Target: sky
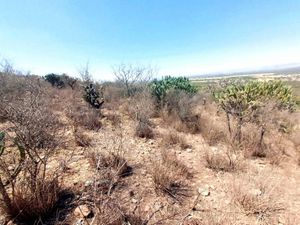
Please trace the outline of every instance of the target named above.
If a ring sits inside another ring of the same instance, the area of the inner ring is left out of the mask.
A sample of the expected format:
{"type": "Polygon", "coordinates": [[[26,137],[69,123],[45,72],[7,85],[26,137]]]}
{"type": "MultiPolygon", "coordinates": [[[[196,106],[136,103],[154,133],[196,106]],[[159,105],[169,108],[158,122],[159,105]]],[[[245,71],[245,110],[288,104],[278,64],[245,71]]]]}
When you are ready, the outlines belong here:
{"type": "Polygon", "coordinates": [[[148,65],[158,68],[158,76],[171,75],[192,75],[260,69],[271,66],[300,63],[300,0],[50,0],[0,0],[0,58],[6,58],[18,69],[40,75],[44,75],[48,73],[66,73],[74,76],[78,76],[78,70],[88,63],[92,74],[98,80],[113,80],[112,66],[122,63],[129,64],[148,65]]]}

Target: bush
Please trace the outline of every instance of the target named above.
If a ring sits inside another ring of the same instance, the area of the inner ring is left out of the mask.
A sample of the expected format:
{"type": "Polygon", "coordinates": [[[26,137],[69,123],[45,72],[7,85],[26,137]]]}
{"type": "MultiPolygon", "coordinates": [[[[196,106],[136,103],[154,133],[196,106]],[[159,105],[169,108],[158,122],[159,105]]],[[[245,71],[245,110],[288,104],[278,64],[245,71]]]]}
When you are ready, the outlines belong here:
{"type": "Polygon", "coordinates": [[[227,86],[222,90],[214,93],[215,98],[220,107],[224,110],[227,116],[227,122],[230,134],[234,142],[236,140],[241,143],[242,136],[242,125],[249,121],[254,123],[259,124],[261,139],[262,141],[265,131],[266,115],[276,109],[284,109],[293,110],[295,105],[293,98],[291,87],[286,86],[280,81],[272,81],[266,82],[256,81],[252,81],[247,83],[235,83],[227,86]],[[237,122],[235,135],[233,136],[232,128],[233,128],[231,117],[237,122]],[[266,103],[272,103],[272,107],[266,103]]]}
{"type": "Polygon", "coordinates": [[[3,201],[2,207],[9,217],[26,222],[36,222],[36,220],[41,219],[51,213],[57,203],[61,187],[57,180],[59,176],[52,177],[48,169],[48,164],[49,160],[64,139],[61,124],[55,115],[51,112],[47,106],[47,100],[44,93],[40,90],[39,86],[32,86],[23,97],[8,104],[5,110],[7,114],[7,119],[11,124],[9,135],[7,135],[7,140],[12,145],[6,146],[3,137],[3,133],[1,138],[0,167],[5,168],[10,164],[13,168],[13,172],[9,171],[0,174],[0,191],[3,201]],[[20,157],[16,160],[15,150],[18,149],[20,157]],[[8,151],[4,150],[8,147],[8,151]]]}
{"type": "Polygon", "coordinates": [[[80,131],[77,129],[75,129],[74,134],[75,142],[77,146],[84,147],[90,147],[91,145],[92,139],[85,134],[81,131],[80,131]]]}
{"type": "Polygon", "coordinates": [[[129,100],[130,103],[128,108],[129,114],[130,117],[138,121],[141,120],[149,120],[155,113],[155,106],[153,98],[151,95],[151,94],[148,89],[146,89],[142,91],[138,93],[137,93],[130,99],[129,100]]]}
{"type": "Polygon", "coordinates": [[[187,179],[190,175],[186,166],[179,161],[175,156],[165,152],[162,152],[162,161],[157,161],[157,159],[153,165],[152,172],[152,177],[155,187],[156,191],[158,191],[178,201],[182,201],[184,198],[189,196],[189,190],[187,182],[187,179]]]}
{"type": "Polygon", "coordinates": [[[65,84],[62,78],[62,76],[52,73],[50,74],[45,75],[44,79],[50,83],[51,85],[56,87],[61,88],[65,87],[65,84]]]}
{"type": "Polygon", "coordinates": [[[200,119],[199,115],[195,114],[193,110],[194,110],[196,104],[197,98],[191,98],[191,96],[181,90],[171,89],[166,92],[164,107],[163,111],[165,111],[166,116],[171,118],[165,118],[171,122],[169,123],[175,124],[175,128],[179,131],[184,132],[196,133],[201,130],[200,123],[200,119]]]}
{"type": "Polygon", "coordinates": [[[231,172],[235,172],[235,171],[243,169],[242,166],[241,162],[239,160],[236,155],[233,155],[229,153],[224,154],[222,153],[208,153],[208,152],[205,154],[206,166],[209,168],[216,171],[231,172]]]}
{"type": "Polygon", "coordinates": [[[79,126],[82,127],[86,128],[86,129],[98,131],[102,126],[102,124],[100,120],[100,114],[97,110],[93,109],[90,108],[84,105],[79,105],[79,104],[76,106],[72,105],[70,109],[67,114],[67,115],[73,122],[73,124],[75,128],[79,126]]]}
{"type": "Polygon", "coordinates": [[[61,187],[57,180],[58,179],[48,180],[47,181],[43,180],[37,181],[35,191],[27,184],[29,184],[28,180],[22,183],[15,187],[15,191],[10,206],[5,205],[4,210],[7,215],[16,221],[25,222],[28,224],[34,224],[38,221],[45,219],[47,217],[51,216],[59,200],[60,194],[62,192],[61,187]]]}
{"type": "Polygon", "coordinates": [[[181,148],[182,149],[186,149],[190,147],[190,145],[189,145],[184,137],[185,136],[179,135],[176,131],[172,130],[170,130],[164,135],[162,140],[164,145],[167,146],[179,145],[181,148]]]}
{"type": "Polygon", "coordinates": [[[180,90],[185,92],[189,94],[195,94],[197,91],[196,87],[194,87],[191,83],[188,78],[184,77],[175,77],[167,76],[160,80],[156,80],[156,79],[150,84],[151,90],[152,88],[152,93],[155,97],[157,102],[160,103],[164,102],[167,91],[170,89],[180,90]]]}
{"type": "Polygon", "coordinates": [[[141,138],[153,139],[152,138],[154,137],[154,133],[151,126],[149,121],[147,120],[139,120],[137,125],[136,128],[135,135],[141,138]]]}

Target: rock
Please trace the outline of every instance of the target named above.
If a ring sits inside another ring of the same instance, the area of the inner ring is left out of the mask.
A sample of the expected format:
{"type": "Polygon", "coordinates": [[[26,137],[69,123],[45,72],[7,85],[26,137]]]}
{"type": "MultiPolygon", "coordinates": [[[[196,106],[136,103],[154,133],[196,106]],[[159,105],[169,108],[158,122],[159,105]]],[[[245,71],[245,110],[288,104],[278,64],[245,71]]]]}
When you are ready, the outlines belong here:
{"type": "Polygon", "coordinates": [[[186,149],[187,152],[190,153],[193,151],[191,148],[186,149]]]}
{"type": "Polygon", "coordinates": [[[85,187],[89,187],[89,186],[93,185],[93,181],[91,180],[89,180],[85,182],[85,187]]]}
{"type": "Polygon", "coordinates": [[[14,170],[15,168],[12,166],[8,166],[8,168],[6,168],[10,171],[14,170]]]}
{"type": "Polygon", "coordinates": [[[136,199],[132,198],[131,202],[133,203],[137,203],[139,201],[136,199]]]}
{"type": "Polygon", "coordinates": [[[84,225],[85,224],[83,219],[79,219],[78,221],[77,219],[76,225],[84,225]]]}
{"type": "Polygon", "coordinates": [[[75,217],[80,218],[86,218],[90,217],[93,213],[92,212],[87,205],[81,205],[77,207],[74,211],[74,213],[75,217]]]}
{"type": "Polygon", "coordinates": [[[251,192],[255,195],[258,196],[262,195],[262,191],[259,189],[255,189],[251,192]]]}
{"type": "Polygon", "coordinates": [[[198,193],[201,194],[201,195],[206,197],[210,195],[210,193],[209,188],[205,187],[206,188],[200,188],[198,189],[198,193]]]}

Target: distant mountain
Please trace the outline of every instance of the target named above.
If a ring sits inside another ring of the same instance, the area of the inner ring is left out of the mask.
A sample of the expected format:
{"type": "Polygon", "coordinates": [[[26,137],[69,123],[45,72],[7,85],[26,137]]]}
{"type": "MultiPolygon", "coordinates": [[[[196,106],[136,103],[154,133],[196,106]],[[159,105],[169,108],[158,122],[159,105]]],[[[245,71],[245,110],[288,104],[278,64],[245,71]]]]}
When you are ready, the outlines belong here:
{"type": "Polygon", "coordinates": [[[253,74],[272,73],[276,75],[283,74],[300,74],[300,64],[291,64],[287,65],[282,65],[270,67],[262,69],[252,70],[248,70],[237,72],[217,73],[209,74],[197,75],[193,75],[189,77],[193,78],[197,78],[199,77],[204,78],[226,76],[243,76],[253,74]]]}

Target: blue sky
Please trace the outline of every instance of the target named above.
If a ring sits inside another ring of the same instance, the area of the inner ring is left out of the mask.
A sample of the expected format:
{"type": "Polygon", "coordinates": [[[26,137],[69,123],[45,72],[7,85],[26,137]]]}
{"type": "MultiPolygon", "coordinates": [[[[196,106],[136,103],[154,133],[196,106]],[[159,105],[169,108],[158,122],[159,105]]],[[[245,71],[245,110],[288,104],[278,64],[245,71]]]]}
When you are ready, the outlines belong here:
{"type": "Polygon", "coordinates": [[[50,72],[76,74],[79,68],[89,62],[91,71],[97,79],[107,80],[112,78],[112,66],[121,63],[145,64],[154,66],[159,69],[159,75],[188,75],[219,72],[228,72],[249,69],[256,69],[274,65],[300,63],[300,0],[294,0],[122,0],[0,0],[0,57],[9,59],[17,68],[43,75],[50,72]]]}

